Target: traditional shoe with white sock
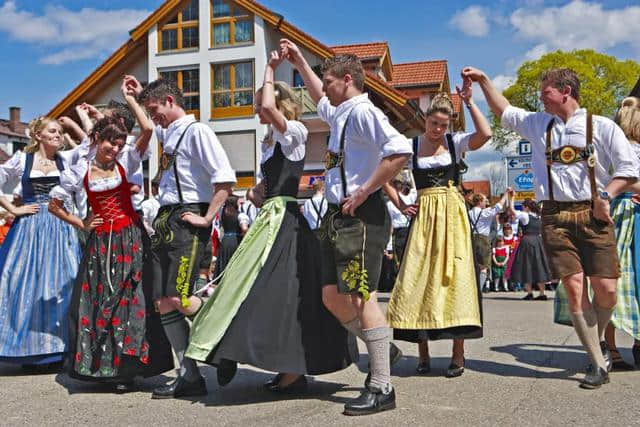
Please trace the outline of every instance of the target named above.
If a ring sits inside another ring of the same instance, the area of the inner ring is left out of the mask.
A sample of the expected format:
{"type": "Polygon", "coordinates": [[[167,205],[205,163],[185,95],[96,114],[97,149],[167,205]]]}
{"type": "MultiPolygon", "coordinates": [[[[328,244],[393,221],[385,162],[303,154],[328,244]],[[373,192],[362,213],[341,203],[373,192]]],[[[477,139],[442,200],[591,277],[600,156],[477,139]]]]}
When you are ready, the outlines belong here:
{"type": "Polygon", "coordinates": [[[396,408],[395,395],[395,390],[389,385],[389,389],[385,391],[373,386],[366,387],[358,398],[351,402],[345,404],[344,415],[355,416],[372,414],[396,408]]]}
{"type": "Polygon", "coordinates": [[[598,337],[597,317],[595,311],[591,306],[582,312],[571,313],[571,316],[575,331],[588,354],[592,362],[586,376],[581,382],[580,387],[590,389],[598,388],[600,385],[610,382],[606,368],[606,362],[603,356],[598,337]]]}

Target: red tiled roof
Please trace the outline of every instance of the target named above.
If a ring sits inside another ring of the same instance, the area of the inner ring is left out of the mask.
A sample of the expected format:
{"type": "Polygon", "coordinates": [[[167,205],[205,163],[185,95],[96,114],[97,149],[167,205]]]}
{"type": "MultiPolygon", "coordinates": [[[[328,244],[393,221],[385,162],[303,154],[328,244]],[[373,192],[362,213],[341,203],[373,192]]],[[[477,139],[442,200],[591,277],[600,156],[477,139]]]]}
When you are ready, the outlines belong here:
{"type": "Polygon", "coordinates": [[[372,42],[374,43],[369,43],[346,45],[334,46],[329,49],[333,50],[336,55],[341,54],[354,54],[362,60],[378,58],[382,57],[388,49],[388,45],[387,42],[372,42]]]}
{"type": "Polygon", "coordinates": [[[9,124],[9,120],[4,119],[0,119],[0,134],[17,137],[23,138],[27,138],[26,134],[26,130],[28,126],[28,123],[19,122],[15,131],[11,130],[9,124]]]}
{"type": "Polygon", "coordinates": [[[396,87],[403,86],[417,86],[442,83],[445,78],[447,67],[447,60],[436,60],[434,61],[427,61],[410,63],[398,64],[393,64],[393,78],[391,84],[396,87]]]}
{"type": "Polygon", "coordinates": [[[451,99],[454,107],[454,111],[456,114],[461,112],[462,107],[462,100],[460,96],[456,93],[451,93],[451,99]]]}

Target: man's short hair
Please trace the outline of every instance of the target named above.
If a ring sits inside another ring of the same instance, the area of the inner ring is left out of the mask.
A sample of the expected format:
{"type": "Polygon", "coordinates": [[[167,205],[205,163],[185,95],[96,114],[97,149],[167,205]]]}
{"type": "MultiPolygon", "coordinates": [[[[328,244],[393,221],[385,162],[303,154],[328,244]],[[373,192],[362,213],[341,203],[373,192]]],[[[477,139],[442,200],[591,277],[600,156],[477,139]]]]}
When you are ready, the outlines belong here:
{"type": "Polygon", "coordinates": [[[138,97],[138,102],[143,104],[149,101],[156,101],[165,104],[168,96],[172,96],[175,104],[184,109],[184,101],[182,91],[177,85],[176,83],[171,80],[162,78],[151,82],[142,90],[138,97]]]}
{"type": "Polygon", "coordinates": [[[475,205],[479,203],[485,199],[485,197],[483,194],[479,193],[475,193],[472,198],[472,204],[475,205]]]}
{"type": "Polygon", "coordinates": [[[337,77],[342,78],[347,74],[351,75],[355,87],[360,91],[364,91],[365,72],[360,60],[356,55],[350,54],[344,54],[338,55],[326,59],[322,65],[321,69],[322,73],[328,72],[337,77]]]}
{"type": "Polygon", "coordinates": [[[128,132],[131,133],[135,125],[136,121],[134,116],[129,108],[127,104],[119,102],[114,100],[110,100],[106,108],[112,111],[115,116],[122,120],[128,132]]]}
{"type": "Polygon", "coordinates": [[[540,80],[542,82],[548,82],[554,88],[561,90],[568,86],[571,88],[571,96],[577,101],[579,101],[580,91],[580,82],[577,74],[574,70],[567,68],[554,68],[546,71],[541,75],[540,80]]]}
{"type": "Polygon", "coordinates": [[[313,182],[312,187],[314,191],[318,191],[323,189],[324,187],[324,181],[318,179],[313,182]]]}

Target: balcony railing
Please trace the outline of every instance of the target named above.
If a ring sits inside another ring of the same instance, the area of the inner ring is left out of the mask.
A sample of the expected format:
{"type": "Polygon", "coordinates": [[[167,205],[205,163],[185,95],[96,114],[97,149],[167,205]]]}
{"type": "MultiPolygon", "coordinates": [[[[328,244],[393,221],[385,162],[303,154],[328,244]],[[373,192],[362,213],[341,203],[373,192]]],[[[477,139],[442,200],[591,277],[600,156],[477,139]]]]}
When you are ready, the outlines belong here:
{"type": "Polygon", "coordinates": [[[292,88],[296,101],[299,102],[302,108],[302,115],[309,114],[316,114],[317,111],[316,106],[311,97],[308,91],[305,87],[295,87],[297,88],[292,88]]]}

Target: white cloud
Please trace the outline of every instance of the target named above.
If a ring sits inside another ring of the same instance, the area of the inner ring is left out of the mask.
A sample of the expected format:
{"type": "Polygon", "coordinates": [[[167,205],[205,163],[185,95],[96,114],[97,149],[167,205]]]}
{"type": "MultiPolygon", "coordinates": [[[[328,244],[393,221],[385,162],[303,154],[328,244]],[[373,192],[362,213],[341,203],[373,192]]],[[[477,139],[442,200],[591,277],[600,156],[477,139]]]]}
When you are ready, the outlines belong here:
{"type": "Polygon", "coordinates": [[[456,12],[449,21],[450,26],[454,27],[469,36],[476,37],[483,37],[489,34],[489,11],[482,6],[472,5],[463,10],[456,12]]]}
{"type": "Polygon", "coordinates": [[[517,9],[511,16],[510,21],[519,37],[525,40],[535,42],[536,46],[525,54],[528,59],[536,59],[546,52],[558,49],[567,50],[589,48],[597,50],[601,50],[628,43],[633,46],[640,52],[640,38],[634,30],[640,21],[640,6],[632,6],[616,9],[604,9],[601,3],[573,0],[569,3],[560,7],[550,7],[541,9],[523,8],[517,9]]]}
{"type": "Polygon", "coordinates": [[[140,23],[151,12],[144,10],[123,9],[117,10],[99,10],[91,8],[85,8],[75,12],[59,6],[46,5],[42,15],[18,9],[14,0],[7,0],[0,8],[0,31],[7,33],[12,39],[41,46],[49,46],[57,49],[40,58],[40,62],[48,64],[60,64],[76,60],[92,58],[111,51],[127,39],[129,31],[140,23]]]}
{"type": "Polygon", "coordinates": [[[503,91],[513,84],[518,79],[514,76],[501,75],[503,74],[495,76],[492,80],[492,81],[495,87],[501,92],[503,91]]]}

